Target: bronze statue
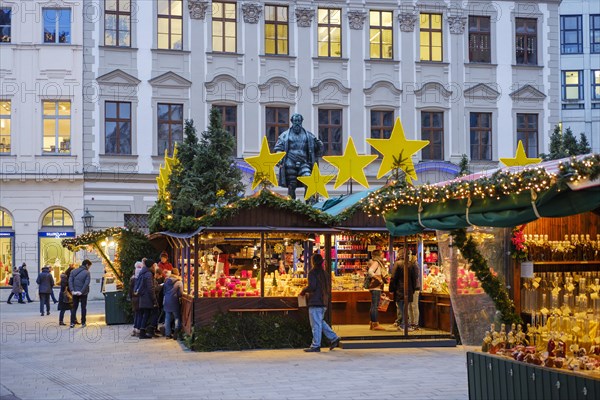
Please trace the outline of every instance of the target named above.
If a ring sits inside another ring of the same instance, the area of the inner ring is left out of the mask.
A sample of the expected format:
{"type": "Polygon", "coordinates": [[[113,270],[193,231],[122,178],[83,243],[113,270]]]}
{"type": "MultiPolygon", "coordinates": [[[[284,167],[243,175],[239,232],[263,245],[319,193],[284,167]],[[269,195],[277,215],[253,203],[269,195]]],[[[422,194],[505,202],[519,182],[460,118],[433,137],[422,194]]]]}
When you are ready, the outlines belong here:
{"type": "Polygon", "coordinates": [[[292,115],[291,119],[292,127],[280,134],[274,148],[274,152],[286,151],[286,154],[279,164],[280,167],[278,179],[280,187],[288,187],[288,195],[293,199],[297,198],[295,192],[297,187],[304,185],[296,179],[299,176],[307,176],[311,175],[314,163],[317,161],[317,157],[321,155],[323,144],[321,140],[313,134],[302,127],[303,117],[297,113],[292,115]]]}

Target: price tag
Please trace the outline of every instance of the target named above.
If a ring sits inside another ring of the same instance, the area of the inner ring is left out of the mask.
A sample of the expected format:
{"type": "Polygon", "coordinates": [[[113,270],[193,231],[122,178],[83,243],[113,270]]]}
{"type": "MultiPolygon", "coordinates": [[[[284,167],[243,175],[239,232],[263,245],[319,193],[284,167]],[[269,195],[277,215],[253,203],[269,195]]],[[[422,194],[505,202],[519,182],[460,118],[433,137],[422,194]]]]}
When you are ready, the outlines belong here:
{"type": "Polygon", "coordinates": [[[539,286],[539,285],[538,281],[534,280],[532,284],[532,286],[535,288],[533,289],[537,289],[539,286]]]}
{"type": "Polygon", "coordinates": [[[543,315],[547,315],[549,312],[550,311],[546,308],[541,309],[540,311],[543,315]]]}
{"type": "Polygon", "coordinates": [[[596,292],[590,294],[590,298],[594,300],[600,299],[600,295],[596,292]]]}
{"type": "Polygon", "coordinates": [[[521,277],[524,278],[534,278],[533,262],[529,261],[527,262],[523,262],[521,265],[521,277]]]}
{"type": "Polygon", "coordinates": [[[375,250],[376,250],[376,245],[368,245],[367,247],[367,251],[371,252],[375,250]]]}
{"type": "Polygon", "coordinates": [[[575,288],[573,284],[569,284],[567,287],[567,290],[570,292],[572,292],[575,288]]]}
{"type": "Polygon", "coordinates": [[[578,334],[581,330],[579,326],[574,326],[576,327],[572,328],[572,331],[576,334],[578,334]]]}

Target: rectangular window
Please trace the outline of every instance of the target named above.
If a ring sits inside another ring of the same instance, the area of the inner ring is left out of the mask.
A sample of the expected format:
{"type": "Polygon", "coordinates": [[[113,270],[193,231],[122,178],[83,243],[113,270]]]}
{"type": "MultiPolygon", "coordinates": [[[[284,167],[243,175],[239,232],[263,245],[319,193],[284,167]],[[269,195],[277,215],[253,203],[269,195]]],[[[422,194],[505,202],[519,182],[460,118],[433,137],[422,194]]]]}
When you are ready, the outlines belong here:
{"type": "Polygon", "coordinates": [[[104,31],[104,42],[105,46],[131,47],[131,0],[105,0],[104,31]]]}
{"type": "Polygon", "coordinates": [[[430,143],[422,151],[422,158],[425,160],[443,160],[444,148],[443,144],[444,142],[444,133],[443,112],[437,112],[421,111],[421,140],[428,140],[430,143]]]}
{"type": "Polygon", "coordinates": [[[131,102],[113,102],[107,101],[105,104],[105,154],[122,155],[128,155],[132,154],[132,142],[131,111],[131,102]]]}
{"type": "Polygon", "coordinates": [[[439,62],[443,61],[443,42],[442,19],[442,14],[432,14],[427,13],[423,14],[420,14],[420,61],[435,61],[439,62]]]}
{"type": "Polygon", "coordinates": [[[161,156],[165,154],[165,150],[170,155],[172,155],[174,150],[175,144],[183,141],[183,104],[163,104],[159,103],[157,107],[158,113],[158,155],[161,156]]]}
{"type": "Polygon", "coordinates": [[[0,10],[0,43],[11,43],[11,16],[12,12],[11,8],[2,7],[0,10]]]}
{"type": "Polygon", "coordinates": [[[287,55],[289,51],[288,48],[288,6],[269,5],[265,5],[265,54],[287,55]]]}
{"type": "Polygon", "coordinates": [[[342,53],[341,20],[341,9],[330,9],[318,8],[318,57],[341,57],[342,53]]]}
{"type": "Polygon", "coordinates": [[[600,100],[600,70],[592,70],[591,73],[591,79],[592,85],[591,89],[592,96],[592,100],[600,100]]]}
{"type": "Polygon", "coordinates": [[[590,53],[600,53],[600,15],[590,15],[590,53]]]}
{"type": "Polygon", "coordinates": [[[492,113],[470,113],[470,148],[471,160],[492,160],[492,113]]]}
{"type": "MultiPolygon", "coordinates": [[[[394,120],[394,111],[378,110],[371,110],[370,114],[371,116],[371,130],[370,137],[377,139],[389,139],[393,128],[394,120]]],[[[379,154],[379,152],[372,147],[371,152],[373,154],[379,154]]]]}
{"type": "Polygon", "coordinates": [[[48,154],[70,154],[71,134],[71,103],[67,101],[43,101],[43,153],[48,154]]]}
{"type": "Polygon", "coordinates": [[[237,50],[237,17],[236,3],[216,2],[212,2],[212,46],[214,52],[220,52],[235,53],[237,50]]]}
{"type": "Polygon", "coordinates": [[[66,44],[71,43],[71,9],[61,8],[43,8],[43,14],[44,34],[43,43],[64,43],[66,44]]]}
{"type": "Polygon", "coordinates": [[[583,53],[583,44],[582,15],[569,15],[560,17],[561,39],[561,54],[568,54],[583,53]]]}
{"type": "Polygon", "coordinates": [[[149,231],[148,214],[124,214],[124,226],[129,229],[133,229],[138,230],[148,235],[149,231]]]}
{"type": "Polygon", "coordinates": [[[158,40],[157,44],[159,49],[183,50],[183,0],[158,0],[158,25],[157,30],[158,36],[158,40]]]}
{"type": "Polygon", "coordinates": [[[338,109],[324,109],[320,108],[318,111],[318,127],[319,137],[323,144],[323,155],[342,155],[342,142],[343,138],[342,123],[342,110],[338,109]]]}
{"type": "Polygon", "coordinates": [[[516,58],[516,63],[522,65],[537,65],[537,19],[519,18],[515,18],[516,32],[515,38],[516,58]]]}
{"type": "Polygon", "coordinates": [[[483,16],[469,16],[469,61],[473,63],[491,63],[491,41],[490,37],[491,33],[491,18],[483,16]]]}
{"type": "Polygon", "coordinates": [[[562,100],[583,100],[583,71],[562,71],[562,100]]]}
{"type": "Polygon", "coordinates": [[[393,59],[393,11],[375,11],[371,10],[369,13],[370,29],[369,35],[370,43],[370,55],[371,59],[393,59]]]}
{"type": "Polygon", "coordinates": [[[234,156],[237,156],[237,106],[219,105],[214,105],[211,107],[216,108],[220,111],[222,120],[222,124],[223,128],[231,134],[235,138],[235,143],[234,156]]]}
{"type": "Polygon", "coordinates": [[[266,107],[265,111],[266,129],[266,135],[270,149],[273,149],[277,141],[280,134],[289,128],[290,122],[289,107],[266,107]]]}
{"type": "Polygon", "coordinates": [[[530,157],[538,157],[538,114],[517,114],[517,142],[522,140],[527,156],[530,157]]]}
{"type": "Polygon", "coordinates": [[[0,101],[0,154],[10,154],[11,150],[11,101],[0,101]]]}

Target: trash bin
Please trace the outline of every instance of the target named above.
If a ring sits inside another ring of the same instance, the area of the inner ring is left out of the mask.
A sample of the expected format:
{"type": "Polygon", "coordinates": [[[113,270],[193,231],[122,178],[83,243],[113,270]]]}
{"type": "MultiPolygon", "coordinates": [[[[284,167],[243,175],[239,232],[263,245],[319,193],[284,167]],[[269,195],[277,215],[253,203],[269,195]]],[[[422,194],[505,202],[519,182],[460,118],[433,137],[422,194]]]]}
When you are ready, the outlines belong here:
{"type": "Polygon", "coordinates": [[[121,302],[123,297],[123,293],[119,291],[113,292],[104,292],[105,300],[105,323],[108,325],[122,324],[126,324],[128,321],[125,313],[121,307],[121,302]]]}

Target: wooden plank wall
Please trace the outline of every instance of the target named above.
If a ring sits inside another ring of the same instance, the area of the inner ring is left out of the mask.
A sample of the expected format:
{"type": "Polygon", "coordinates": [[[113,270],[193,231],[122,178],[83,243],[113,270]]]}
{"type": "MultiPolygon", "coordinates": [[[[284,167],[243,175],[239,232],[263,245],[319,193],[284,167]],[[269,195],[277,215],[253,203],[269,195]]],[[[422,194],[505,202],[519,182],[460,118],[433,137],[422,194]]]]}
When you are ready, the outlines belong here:
{"type": "Polygon", "coordinates": [[[279,210],[271,207],[261,206],[255,208],[242,210],[237,214],[228,219],[223,220],[218,222],[215,226],[248,227],[255,227],[266,226],[294,228],[301,227],[301,228],[320,227],[325,226],[309,220],[305,215],[284,210],[279,210]]]}
{"type": "Polygon", "coordinates": [[[600,234],[600,215],[593,212],[588,212],[567,217],[553,218],[542,218],[527,224],[524,230],[524,234],[539,234],[548,235],[548,240],[552,241],[563,240],[566,235],[577,234],[589,234],[592,240],[596,240],[596,234],[600,234]]]}

